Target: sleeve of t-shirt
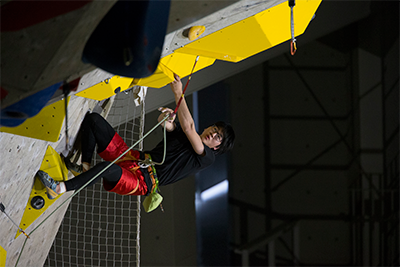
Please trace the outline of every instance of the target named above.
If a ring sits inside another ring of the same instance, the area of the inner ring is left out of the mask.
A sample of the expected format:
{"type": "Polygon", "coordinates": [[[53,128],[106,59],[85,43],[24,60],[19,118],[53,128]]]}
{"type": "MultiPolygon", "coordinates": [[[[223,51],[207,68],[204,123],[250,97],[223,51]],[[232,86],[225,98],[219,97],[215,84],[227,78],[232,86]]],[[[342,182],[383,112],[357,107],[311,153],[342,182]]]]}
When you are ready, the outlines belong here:
{"type": "Polygon", "coordinates": [[[211,149],[205,145],[204,144],[205,154],[204,156],[198,155],[198,159],[201,163],[202,166],[204,166],[204,168],[212,164],[215,160],[215,155],[212,149],[211,149]]]}
{"type": "Polygon", "coordinates": [[[169,132],[167,132],[167,136],[178,136],[184,134],[184,133],[179,122],[175,122],[176,127],[175,128],[173,131],[169,132]]]}

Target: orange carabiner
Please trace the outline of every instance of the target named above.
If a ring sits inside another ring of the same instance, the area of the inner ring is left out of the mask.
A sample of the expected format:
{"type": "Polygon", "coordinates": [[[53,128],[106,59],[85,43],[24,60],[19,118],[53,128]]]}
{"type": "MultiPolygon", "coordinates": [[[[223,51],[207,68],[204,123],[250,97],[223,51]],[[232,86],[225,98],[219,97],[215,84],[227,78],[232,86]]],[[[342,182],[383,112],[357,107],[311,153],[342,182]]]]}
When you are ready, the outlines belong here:
{"type": "Polygon", "coordinates": [[[290,45],[291,55],[293,56],[296,52],[297,51],[296,42],[292,40],[290,43],[290,45]]]}

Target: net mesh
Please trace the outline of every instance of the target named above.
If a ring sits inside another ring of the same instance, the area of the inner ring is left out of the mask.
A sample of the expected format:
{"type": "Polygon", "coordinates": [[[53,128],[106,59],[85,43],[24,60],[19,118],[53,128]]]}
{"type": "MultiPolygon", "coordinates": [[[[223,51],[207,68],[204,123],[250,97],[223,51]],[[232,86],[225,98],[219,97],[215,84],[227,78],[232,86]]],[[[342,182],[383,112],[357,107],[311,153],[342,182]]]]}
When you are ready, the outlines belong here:
{"type": "MultiPolygon", "coordinates": [[[[140,245],[139,241],[140,225],[140,197],[134,196],[122,196],[104,191],[102,183],[98,182],[94,185],[83,190],[73,197],[64,218],[45,263],[45,266],[140,266],[140,245]]],[[[108,121],[125,141],[129,147],[143,136],[144,122],[144,101],[137,106],[133,103],[138,96],[134,89],[117,94],[107,117],[108,121]]],[[[97,154],[92,163],[94,165],[103,160],[97,154]]],[[[143,142],[140,142],[135,149],[142,150],[143,142]]]]}

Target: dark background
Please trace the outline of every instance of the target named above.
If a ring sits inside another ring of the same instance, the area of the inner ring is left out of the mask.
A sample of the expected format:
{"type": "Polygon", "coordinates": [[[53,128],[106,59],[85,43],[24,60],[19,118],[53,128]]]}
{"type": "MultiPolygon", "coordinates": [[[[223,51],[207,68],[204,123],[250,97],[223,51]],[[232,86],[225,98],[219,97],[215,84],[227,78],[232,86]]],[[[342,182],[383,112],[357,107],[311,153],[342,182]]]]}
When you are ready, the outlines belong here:
{"type": "MultiPolygon", "coordinates": [[[[289,44],[285,43],[237,64],[220,62],[194,75],[189,87],[199,89],[201,83],[214,83],[188,97],[192,110],[200,131],[216,120],[227,120],[234,126],[237,138],[234,150],[218,160],[215,165],[197,175],[174,185],[163,188],[165,213],[142,214],[141,256],[143,266],[191,265],[206,266],[250,265],[255,266],[279,265],[354,266],[399,265],[399,200],[398,196],[399,160],[399,105],[399,6],[397,1],[323,1],[315,17],[304,34],[298,37],[298,50],[294,57],[289,54],[289,44]],[[225,180],[229,182],[229,190],[210,201],[203,201],[201,196],[204,191],[225,180]]],[[[145,147],[151,147],[161,136],[161,132],[146,140],[145,147]]],[[[152,126],[158,112],[147,114],[146,121],[152,126]]],[[[148,104],[160,91],[149,89],[148,104]]],[[[167,87],[160,90],[173,100],[167,87]]]]}

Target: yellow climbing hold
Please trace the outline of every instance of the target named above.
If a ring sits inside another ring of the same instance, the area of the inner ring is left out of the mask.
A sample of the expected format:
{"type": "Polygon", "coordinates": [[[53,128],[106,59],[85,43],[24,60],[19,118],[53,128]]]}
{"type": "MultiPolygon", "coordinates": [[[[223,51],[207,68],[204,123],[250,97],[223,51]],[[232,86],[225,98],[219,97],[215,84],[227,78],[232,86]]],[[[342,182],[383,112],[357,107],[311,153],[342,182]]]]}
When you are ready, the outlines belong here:
{"type": "Polygon", "coordinates": [[[189,30],[188,37],[190,41],[192,41],[198,38],[205,30],[206,29],[205,26],[192,26],[189,30]]]}

